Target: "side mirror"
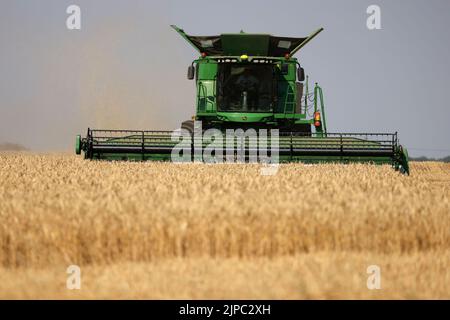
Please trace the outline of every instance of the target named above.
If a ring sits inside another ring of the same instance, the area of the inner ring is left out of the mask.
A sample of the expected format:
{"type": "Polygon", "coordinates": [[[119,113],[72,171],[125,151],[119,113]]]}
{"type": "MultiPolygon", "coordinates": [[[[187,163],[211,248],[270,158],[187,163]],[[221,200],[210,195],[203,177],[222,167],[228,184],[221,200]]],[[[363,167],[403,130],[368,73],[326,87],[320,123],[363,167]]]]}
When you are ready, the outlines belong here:
{"type": "Polygon", "coordinates": [[[187,78],[190,80],[194,79],[195,73],[195,67],[192,65],[191,65],[188,67],[187,78]]]}
{"type": "Polygon", "coordinates": [[[297,72],[297,80],[300,81],[304,81],[305,79],[305,73],[303,68],[302,67],[298,67],[297,72]]]}

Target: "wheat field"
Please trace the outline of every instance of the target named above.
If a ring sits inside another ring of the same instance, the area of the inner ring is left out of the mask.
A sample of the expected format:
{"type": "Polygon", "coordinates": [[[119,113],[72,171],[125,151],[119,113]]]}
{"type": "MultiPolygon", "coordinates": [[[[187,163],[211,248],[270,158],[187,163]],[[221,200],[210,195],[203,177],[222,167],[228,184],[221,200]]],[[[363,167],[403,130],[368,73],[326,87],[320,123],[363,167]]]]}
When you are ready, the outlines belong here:
{"type": "Polygon", "coordinates": [[[353,165],[315,165],[289,164],[281,165],[277,174],[270,176],[260,175],[260,165],[230,164],[215,165],[195,164],[108,162],[88,161],[70,154],[36,154],[25,152],[0,153],[0,298],[31,298],[94,299],[98,298],[203,299],[295,299],[358,298],[381,299],[450,298],[450,164],[436,162],[411,164],[411,176],[404,176],[386,166],[353,165]],[[67,269],[68,265],[78,265],[83,273],[81,290],[66,289],[67,269]],[[369,290],[366,286],[368,265],[378,265],[381,270],[381,290],[369,290]]]}

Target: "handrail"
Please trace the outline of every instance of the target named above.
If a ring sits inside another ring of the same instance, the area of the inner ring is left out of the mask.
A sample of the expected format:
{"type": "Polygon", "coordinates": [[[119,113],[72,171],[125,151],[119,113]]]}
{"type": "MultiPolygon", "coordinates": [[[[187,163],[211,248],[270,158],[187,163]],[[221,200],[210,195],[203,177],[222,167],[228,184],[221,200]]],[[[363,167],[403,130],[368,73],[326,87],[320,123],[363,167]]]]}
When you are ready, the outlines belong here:
{"type": "Polygon", "coordinates": [[[208,111],[208,106],[207,108],[208,103],[211,104],[213,110],[214,108],[214,103],[208,99],[207,88],[202,82],[203,81],[199,81],[198,84],[199,88],[197,98],[197,104],[199,100],[199,99],[203,98],[205,102],[205,108],[204,112],[207,113],[209,112],[210,113],[214,111],[208,111]]]}
{"type": "Polygon", "coordinates": [[[317,106],[319,97],[320,99],[320,110],[322,117],[323,130],[326,137],[327,132],[326,123],[326,119],[325,108],[324,104],[323,93],[322,88],[317,84],[319,83],[315,83],[314,94],[314,112],[316,112],[318,111],[317,106]]]}
{"type": "Polygon", "coordinates": [[[305,96],[304,94],[305,100],[305,112],[304,112],[306,116],[308,109],[308,104],[309,88],[309,77],[307,74],[305,84],[305,96]]]}

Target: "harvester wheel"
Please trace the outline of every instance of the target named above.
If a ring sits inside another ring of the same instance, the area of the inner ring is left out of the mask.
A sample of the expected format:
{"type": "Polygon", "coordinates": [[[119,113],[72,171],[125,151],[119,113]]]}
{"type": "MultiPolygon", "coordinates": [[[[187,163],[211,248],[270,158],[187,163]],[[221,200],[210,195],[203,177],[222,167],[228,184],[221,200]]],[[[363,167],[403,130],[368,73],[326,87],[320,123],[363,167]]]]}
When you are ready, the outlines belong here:
{"type": "Polygon", "coordinates": [[[311,136],[311,125],[309,124],[293,124],[293,125],[283,128],[279,131],[298,133],[299,133],[306,136],[311,136]]]}
{"type": "Polygon", "coordinates": [[[311,136],[311,125],[309,124],[299,124],[295,126],[296,133],[297,132],[299,132],[306,135],[311,136]]]}
{"type": "Polygon", "coordinates": [[[183,121],[181,125],[181,129],[185,129],[186,130],[192,135],[194,132],[194,121],[192,120],[185,120],[187,121],[183,121]]]}

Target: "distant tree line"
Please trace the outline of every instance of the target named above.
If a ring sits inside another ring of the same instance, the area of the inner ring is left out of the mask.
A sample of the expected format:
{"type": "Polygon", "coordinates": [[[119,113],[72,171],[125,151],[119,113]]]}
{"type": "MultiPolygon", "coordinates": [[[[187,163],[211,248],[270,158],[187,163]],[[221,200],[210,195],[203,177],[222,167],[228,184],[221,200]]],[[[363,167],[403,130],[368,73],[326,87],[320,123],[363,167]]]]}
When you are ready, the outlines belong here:
{"type": "Polygon", "coordinates": [[[421,162],[428,161],[435,161],[446,162],[450,162],[450,156],[448,156],[441,158],[430,158],[423,156],[419,157],[410,157],[410,160],[413,161],[417,161],[421,162]]]}

